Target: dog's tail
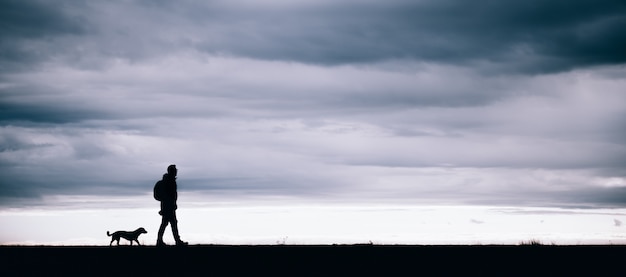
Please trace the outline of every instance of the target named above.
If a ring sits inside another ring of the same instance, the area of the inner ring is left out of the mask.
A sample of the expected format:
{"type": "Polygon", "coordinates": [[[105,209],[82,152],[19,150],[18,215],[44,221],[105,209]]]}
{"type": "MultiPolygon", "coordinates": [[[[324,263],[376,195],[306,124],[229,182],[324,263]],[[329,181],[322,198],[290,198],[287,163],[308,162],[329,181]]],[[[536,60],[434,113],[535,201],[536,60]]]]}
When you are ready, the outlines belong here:
{"type": "Polygon", "coordinates": [[[111,236],[112,235],[108,232],[110,231],[107,231],[107,236],[111,236]]]}

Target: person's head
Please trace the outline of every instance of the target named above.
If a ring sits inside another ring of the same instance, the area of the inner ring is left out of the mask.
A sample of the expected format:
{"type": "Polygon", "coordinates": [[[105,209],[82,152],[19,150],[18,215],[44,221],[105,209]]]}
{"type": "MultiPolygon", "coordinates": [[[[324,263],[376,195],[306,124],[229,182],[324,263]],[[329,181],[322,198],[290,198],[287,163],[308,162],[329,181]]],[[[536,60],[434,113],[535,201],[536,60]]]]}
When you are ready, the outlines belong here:
{"type": "Polygon", "coordinates": [[[177,170],[176,165],[173,164],[168,166],[167,171],[170,176],[175,177],[177,174],[177,170]]]}

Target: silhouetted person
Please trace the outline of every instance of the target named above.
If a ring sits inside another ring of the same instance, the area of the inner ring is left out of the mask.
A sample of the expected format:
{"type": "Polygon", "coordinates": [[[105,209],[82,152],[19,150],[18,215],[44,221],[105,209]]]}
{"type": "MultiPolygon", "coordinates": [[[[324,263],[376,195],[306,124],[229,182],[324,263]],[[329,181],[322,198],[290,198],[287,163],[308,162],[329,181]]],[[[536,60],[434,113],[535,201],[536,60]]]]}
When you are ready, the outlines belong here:
{"type": "Polygon", "coordinates": [[[158,212],[162,217],[162,221],[158,233],[157,242],[157,246],[165,246],[163,239],[164,231],[168,224],[171,224],[172,232],[177,246],[183,246],[188,244],[180,239],[177,223],[176,213],[177,205],[176,203],[177,199],[177,187],[176,180],[177,170],[175,165],[170,165],[167,169],[167,173],[163,175],[163,179],[155,185],[154,194],[155,198],[160,201],[161,210],[158,212]]]}

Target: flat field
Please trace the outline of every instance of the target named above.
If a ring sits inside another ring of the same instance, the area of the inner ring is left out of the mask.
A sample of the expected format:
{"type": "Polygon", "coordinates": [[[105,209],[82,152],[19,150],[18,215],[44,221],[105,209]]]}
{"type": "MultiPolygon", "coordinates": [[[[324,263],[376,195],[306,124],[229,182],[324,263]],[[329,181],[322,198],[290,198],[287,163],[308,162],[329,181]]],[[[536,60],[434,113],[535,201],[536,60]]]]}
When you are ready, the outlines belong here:
{"type": "Polygon", "coordinates": [[[626,276],[626,246],[614,245],[592,246],[588,245],[576,246],[514,246],[492,245],[459,246],[382,245],[191,245],[186,247],[122,246],[118,247],[96,246],[0,246],[0,259],[2,276],[626,276]]]}

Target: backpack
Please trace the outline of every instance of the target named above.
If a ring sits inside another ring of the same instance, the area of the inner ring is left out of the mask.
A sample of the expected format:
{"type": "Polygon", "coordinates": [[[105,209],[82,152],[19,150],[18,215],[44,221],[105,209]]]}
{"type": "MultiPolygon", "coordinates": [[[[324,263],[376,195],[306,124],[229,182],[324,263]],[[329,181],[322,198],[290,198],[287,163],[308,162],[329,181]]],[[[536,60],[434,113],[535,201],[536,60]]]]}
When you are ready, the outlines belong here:
{"type": "Polygon", "coordinates": [[[164,181],[160,180],[158,181],[157,181],[155,185],[154,184],[153,195],[154,199],[158,201],[162,201],[163,197],[164,199],[163,186],[163,182],[164,181]]]}

